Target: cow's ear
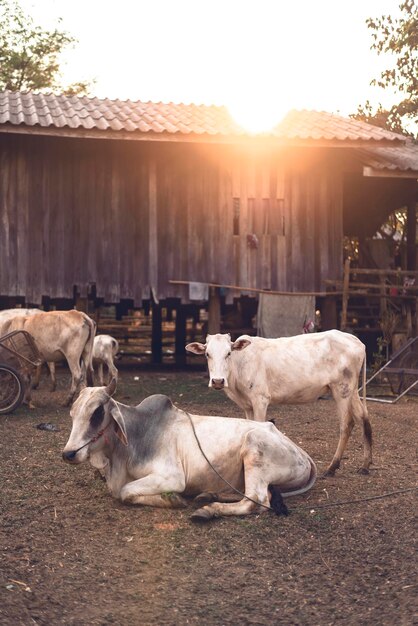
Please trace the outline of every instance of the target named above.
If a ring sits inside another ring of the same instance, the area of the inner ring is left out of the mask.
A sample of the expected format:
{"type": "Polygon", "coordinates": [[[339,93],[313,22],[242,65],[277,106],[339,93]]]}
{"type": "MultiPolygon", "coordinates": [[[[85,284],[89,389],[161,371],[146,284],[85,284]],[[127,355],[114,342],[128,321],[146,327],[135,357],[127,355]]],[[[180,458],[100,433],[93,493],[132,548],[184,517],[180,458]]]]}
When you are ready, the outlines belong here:
{"type": "Polygon", "coordinates": [[[111,401],[110,408],[110,412],[112,416],[116,423],[116,427],[115,434],[124,445],[128,447],[128,441],[125,423],[124,419],[118,405],[115,401],[111,401]]]}
{"type": "Polygon", "coordinates": [[[185,346],[186,350],[195,354],[200,355],[204,354],[206,350],[206,345],[198,342],[194,342],[190,343],[185,346]]]}
{"type": "Polygon", "coordinates": [[[231,349],[234,350],[241,350],[245,348],[252,343],[250,342],[252,341],[245,339],[238,339],[232,344],[231,349]]]}

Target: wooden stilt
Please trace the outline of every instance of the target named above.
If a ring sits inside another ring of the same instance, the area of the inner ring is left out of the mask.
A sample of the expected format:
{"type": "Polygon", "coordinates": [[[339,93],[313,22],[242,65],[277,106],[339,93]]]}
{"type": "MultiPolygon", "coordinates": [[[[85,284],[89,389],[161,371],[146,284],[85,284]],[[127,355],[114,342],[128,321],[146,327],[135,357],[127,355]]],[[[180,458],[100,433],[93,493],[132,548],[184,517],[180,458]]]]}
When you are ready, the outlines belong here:
{"type": "Polygon", "coordinates": [[[208,322],[208,330],[209,334],[215,334],[220,332],[221,311],[220,290],[218,287],[209,287],[209,299],[208,322]]]}
{"type": "Polygon", "coordinates": [[[176,310],[175,337],[175,361],[177,365],[181,365],[186,363],[186,352],[185,348],[186,340],[186,327],[187,319],[186,308],[180,304],[176,310]]]}
{"type": "Polygon", "coordinates": [[[152,337],[151,341],[152,361],[154,364],[158,364],[162,362],[162,314],[161,305],[153,302],[152,305],[152,337]]]}

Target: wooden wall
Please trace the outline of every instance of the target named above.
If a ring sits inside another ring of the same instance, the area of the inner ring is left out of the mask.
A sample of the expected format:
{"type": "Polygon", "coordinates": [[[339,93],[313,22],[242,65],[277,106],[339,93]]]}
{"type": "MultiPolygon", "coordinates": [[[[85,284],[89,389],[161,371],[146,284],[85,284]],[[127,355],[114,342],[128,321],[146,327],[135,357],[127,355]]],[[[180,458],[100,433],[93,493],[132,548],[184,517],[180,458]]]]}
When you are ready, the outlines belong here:
{"type": "Polygon", "coordinates": [[[318,291],[324,288],[323,279],[340,279],[342,271],[342,171],[335,159],[325,151],[303,150],[285,151],[199,144],[77,139],[5,134],[0,137],[0,296],[23,296],[28,304],[40,304],[43,295],[53,298],[72,298],[74,285],[83,297],[95,283],[96,294],[108,303],[131,298],[138,307],[149,295],[149,288],[154,287],[159,298],[176,297],[188,300],[188,287],[170,284],[169,280],[208,282],[256,288],[292,291],[318,291]]]}

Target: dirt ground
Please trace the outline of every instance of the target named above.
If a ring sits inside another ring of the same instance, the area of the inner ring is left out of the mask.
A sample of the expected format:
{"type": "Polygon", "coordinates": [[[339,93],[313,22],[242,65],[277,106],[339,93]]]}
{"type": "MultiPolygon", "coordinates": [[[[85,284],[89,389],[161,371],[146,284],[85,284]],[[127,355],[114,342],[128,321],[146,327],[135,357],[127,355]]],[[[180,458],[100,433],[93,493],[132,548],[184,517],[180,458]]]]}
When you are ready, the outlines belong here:
{"type": "MultiPolygon", "coordinates": [[[[369,402],[375,441],[374,464],[369,477],[355,473],[361,463],[362,445],[359,430],[355,428],[340,470],[334,478],[320,479],[309,493],[287,500],[291,515],[281,518],[267,512],[240,518],[222,518],[201,526],[189,522],[192,509],[170,510],[126,506],[112,499],[90,465],[72,467],[61,461],[61,452],[70,432],[69,410],[60,406],[68,380],[67,371],[61,371],[56,394],[46,392],[47,382],[44,378],[41,390],[33,393],[37,409],[20,408],[11,416],[0,416],[1,520],[0,625],[57,625],[180,626],[187,625],[352,625],[407,626],[413,624],[417,602],[414,519],[416,490],[371,500],[367,499],[416,486],[415,462],[418,408],[418,399],[404,399],[395,405],[369,402]],[[35,428],[41,422],[53,423],[61,429],[55,432],[35,428]]],[[[241,412],[223,393],[208,389],[205,371],[147,371],[122,369],[116,399],[132,406],[153,393],[167,393],[173,401],[190,412],[241,417],[241,412]]],[[[269,410],[278,427],[308,451],[322,472],[335,450],[338,432],[334,401],[320,400],[311,405],[274,407],[269,410]]]]}

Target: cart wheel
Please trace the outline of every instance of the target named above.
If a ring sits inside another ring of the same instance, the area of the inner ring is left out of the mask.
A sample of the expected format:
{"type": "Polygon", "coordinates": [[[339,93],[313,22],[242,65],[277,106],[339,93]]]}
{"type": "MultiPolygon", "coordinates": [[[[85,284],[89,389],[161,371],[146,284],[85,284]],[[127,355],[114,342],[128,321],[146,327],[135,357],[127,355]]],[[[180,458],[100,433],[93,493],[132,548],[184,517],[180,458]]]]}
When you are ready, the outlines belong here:
{"type": "Polygon", "coordinates": [[[23,382],[18,371],[7,365],[0,365],[0,414],[10,413],[18,407],[22,403],[25,391],[23,382]]]}

